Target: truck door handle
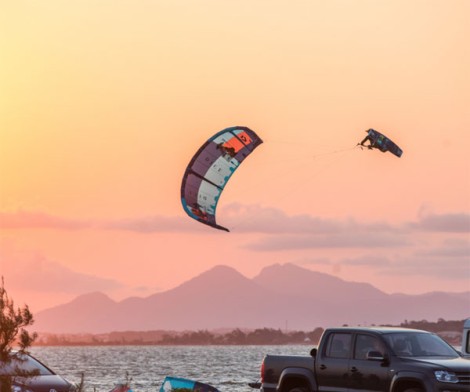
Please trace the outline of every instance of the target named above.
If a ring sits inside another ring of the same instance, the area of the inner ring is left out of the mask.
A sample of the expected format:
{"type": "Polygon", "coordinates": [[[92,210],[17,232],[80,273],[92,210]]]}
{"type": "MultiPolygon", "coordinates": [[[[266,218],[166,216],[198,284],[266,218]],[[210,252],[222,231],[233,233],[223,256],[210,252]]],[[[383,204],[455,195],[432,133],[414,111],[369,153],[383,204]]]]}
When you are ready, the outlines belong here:
{"type": "Polygon", "coordinates": [[[355,367],[352,367],[351,370],[351,372],[355,373],[356,372],[359,370],[355,367]]]}
{"type": "Polygon", "coordinates": [[[322,364],[321,364],[319,368],[321,369],[319,370],[324,370],[328,367],[326,365],[322,364]]]}

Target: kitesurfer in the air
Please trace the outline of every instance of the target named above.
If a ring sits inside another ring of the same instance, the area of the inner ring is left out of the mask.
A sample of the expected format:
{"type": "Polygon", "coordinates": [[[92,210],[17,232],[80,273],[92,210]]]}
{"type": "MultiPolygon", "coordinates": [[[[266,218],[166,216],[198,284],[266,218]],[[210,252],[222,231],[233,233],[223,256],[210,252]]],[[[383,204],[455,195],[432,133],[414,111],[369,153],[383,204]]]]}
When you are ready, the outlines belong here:
{"type": "Polygon", "coordinates": [[[396,144],[387,137],[381,133],[371,128],[366,130],[367,134],[365,138],[359,143],[357,145],[361,147],[366,147],[369,149],[377,149],[384,153],[388,151],[397,157],[401,157],[402,151],[396,144]],[[365,143],[369,140],[369,144],[365,143]]]}
{"type": "Polygon", "coordinates": [[[374,129],[370,129],[365,131],[368,133],[366,136],[358,145],[364,146],[368,148],[371,149],[374,147],[376,142],[375,131],[374,129]],[[368,140],[369,142],[370,143],[366,146],[365,144],[368,140]]]}
{"type": "Polygon", "coordinates": [[[364,146],[370,149],[376,148],[383,152],[387,152],[387,142],[385,137],[381,134],[373,129],[365,130],[368,134],[367,135],[358,145],[364,146]],[[370,141],[368,145],[364,145],[366,141],[370,141]]]}

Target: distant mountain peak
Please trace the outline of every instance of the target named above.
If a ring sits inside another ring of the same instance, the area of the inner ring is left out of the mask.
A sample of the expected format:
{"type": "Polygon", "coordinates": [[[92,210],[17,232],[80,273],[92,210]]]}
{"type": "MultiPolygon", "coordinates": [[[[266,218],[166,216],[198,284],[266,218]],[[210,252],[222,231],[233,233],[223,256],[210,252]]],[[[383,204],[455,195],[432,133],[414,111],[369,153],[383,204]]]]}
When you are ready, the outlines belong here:
{"type": "Polygon", "coordinates": [[[344,282],[344,280],[329,274],[311,270],[297,265],[293,263],[287,263],[281,264],[277,263],[263,268],[255,279],[263,277],[274,276],[283,277],[286,279],[291,279],[297,277],[304,279],[306,275],[310,277],[315,277],[319,279],[324,279],[344,282]]]}
{"type": "Polygon", "coordinates": [[[234,289],[248,285],[254,285],[255,283],[233,268],[225,265],[217,265],[184,283],[170,291],[181,290],[179,289],[194,290],[205,289],[208,287],[223,289],[227,290],[234,289]]]}
{"type": "Polygon", "coordinates": [[[316,274],[328,276],[332,276],[330,275],[308,269],[300,266],[291,262],[286,262],[288,263],[278,263],[268,266],[264,267],[260,272],[260,274],[265,273],[274,273],[285,272],[300,273],[304,273],[307,271],[316,274]]]}
{"type": "Polygon", "coordinates": [[[349,282],[334,276],[310,270],[291,263],[273,265],[263,269],[258,276],[252,279],[247,278],[233,268],[225,265],[217,265],[173,289],[144,298],[129,298],[117,303],[101,292],[95,292],[79,296],[70,302],[38,313],[35,317],[37,330],[56,333],[92,332],[97,333],[118,330],[190,330],[224,328],[278,328],[288,320],[290,328],[309,330],[313,328],[346,324],[399,323],[407,319],[456,319],[465,317],[468,313],[468,295],[441,293],[417,296],[385,294],[368,283],[349,282]]]}
{"type": "Polygon", "coordinates": [[[215,275],[226,276],[237,275],[242,276],[237,270],[232,267],[225,265],[216,265],[210,269],[200,274],[199,276],[210,275],[215,275]]]}
{"type": "Polygon", "coordinates": [[[311,294],[316,293],[320,298],[324,295],[331,297],[342,297],[346,298],[351,295],[368,296],[385,296],[386,294],[368,283],[362,283],[346,281],[340,278],[335,276],[301,267],[292,263],[287,263],[283,264],[276,264],[266,267],[261,270],[260,274],[253,279],[259,285],[265,287],[271,287],[282,293],[289,293],[297,295],[311,294]]]}
{"type": "Polygon", "coordinates": [[[80,295],[70,302],[71,303],[88,303],[92,301],[100,303],[116,303],[112,299],[105,294],[101,292],[95,291],[97,292],[93,292],[80,295]]]}

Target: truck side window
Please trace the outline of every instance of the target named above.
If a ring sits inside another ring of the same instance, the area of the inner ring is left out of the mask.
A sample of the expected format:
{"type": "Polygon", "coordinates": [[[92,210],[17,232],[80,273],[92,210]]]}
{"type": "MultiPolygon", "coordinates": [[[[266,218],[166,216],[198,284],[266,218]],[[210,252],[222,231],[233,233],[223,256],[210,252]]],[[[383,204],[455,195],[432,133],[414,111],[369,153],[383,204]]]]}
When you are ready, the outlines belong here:
{"type": "Polygon", "coordinates": [[[333,358],[349,358],[351,343],[351,334],[341,333],[334,333],[329,336],[329,340],[326,349],[325,356],[333,358]]]}
{"type": "Polygon", "coordinates": [[[356,343],[354,353],[354,359],[367,359],[367,353],[371,351],[380,352],[383,356],[385,350],[383,345],[378,338],[370,335],[358,334],[356,339],[356,343]]]}

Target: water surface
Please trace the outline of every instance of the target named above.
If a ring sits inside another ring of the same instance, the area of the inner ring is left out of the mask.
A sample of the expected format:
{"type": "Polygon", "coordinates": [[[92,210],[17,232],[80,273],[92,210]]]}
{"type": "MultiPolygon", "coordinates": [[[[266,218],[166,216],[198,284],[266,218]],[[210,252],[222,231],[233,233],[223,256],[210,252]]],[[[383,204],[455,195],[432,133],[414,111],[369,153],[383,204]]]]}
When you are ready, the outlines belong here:
{"type": "Polygon", "coordinates": [[[257,391],[248,387],[249,382],[258,381],[261,362],[265,354],[283,354],[308,355],[311,345],[291,345],[287,346],[133,346],[33,347],[30,352],[57,373],[74,383],[79,383],[82,372],[85,376],[86,391],[110,391],[116,383],[124,381],[127,372],[132,379],[131,384],[134,392],[158,391],[165,376],[171,376],[187,378],[210,384],[217,388],[222,392],[242,392],[257,391]]]}

